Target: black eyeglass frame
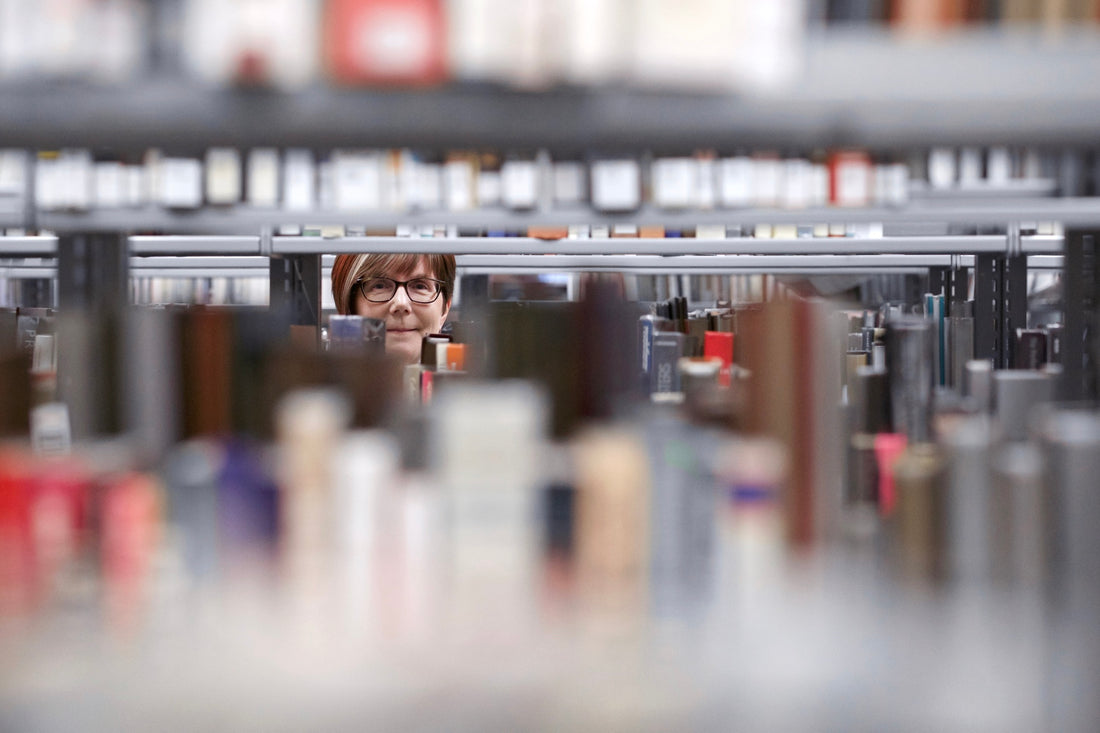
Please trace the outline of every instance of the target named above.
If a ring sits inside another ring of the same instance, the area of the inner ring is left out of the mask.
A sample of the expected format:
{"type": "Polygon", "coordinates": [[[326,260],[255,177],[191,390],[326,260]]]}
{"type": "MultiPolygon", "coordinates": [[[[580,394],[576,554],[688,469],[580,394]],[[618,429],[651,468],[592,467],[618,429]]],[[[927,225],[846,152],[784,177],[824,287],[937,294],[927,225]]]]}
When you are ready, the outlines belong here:
{"type": "Polygon", "coordinates": [[[410,301],[419,305],[428,305],[436,302],[443,293],[444,281],[428,277],[416,277],[406,281],[400,281],[393,278],[382,276],[375,276],[367,278],[360,279],[355,282],[354,288],[358,290],[368,302],[379,304],[390,302],[396,295],[399,288],[404,287],[406,294],[410,301]],[[368,282],[374,280],[386,280],[393,283],[393,290],[390,296],[384,300],[373,300],[364,287],[368,282]],[[426,301],[416,299],[407,287],[411,282],[425,281],[434,283],[437,287],[435,294],[431,299],[426,301]]]}

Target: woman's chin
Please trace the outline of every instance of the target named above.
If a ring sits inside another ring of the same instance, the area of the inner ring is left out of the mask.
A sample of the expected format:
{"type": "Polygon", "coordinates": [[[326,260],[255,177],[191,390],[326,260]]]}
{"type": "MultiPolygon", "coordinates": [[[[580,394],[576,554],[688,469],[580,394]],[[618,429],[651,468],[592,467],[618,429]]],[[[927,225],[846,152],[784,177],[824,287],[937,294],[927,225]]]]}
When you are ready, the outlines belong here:
{"type": "Polygon", "coordinates": [[[387,335],[386,350],[387,354],[400,358],[406,365],[420,362],[421,342],[420,334],[414,331],[397,334],[391,334],[387,335]]]}

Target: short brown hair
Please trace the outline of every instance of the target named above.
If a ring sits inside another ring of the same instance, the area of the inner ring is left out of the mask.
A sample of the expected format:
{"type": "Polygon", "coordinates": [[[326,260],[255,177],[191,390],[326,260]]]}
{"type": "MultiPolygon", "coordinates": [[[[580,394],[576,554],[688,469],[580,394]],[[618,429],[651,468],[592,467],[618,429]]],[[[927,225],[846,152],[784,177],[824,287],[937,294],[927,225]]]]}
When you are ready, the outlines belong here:
{"type": "Polygon", "coordinates": [[[455,257],[451,254],[379,253],[366,254],[342,254],[337,256],[332,269],[331,280],[332,293],[338,313],[342,315],[354,314],[353,290],[356,282],[364,278],[394,273],[398,274],[412,272],[423,258],[426,262],[431,276],[442,281],[441,292],[445,305],[450,303],[453,291],[456,270],[455,257]]]}

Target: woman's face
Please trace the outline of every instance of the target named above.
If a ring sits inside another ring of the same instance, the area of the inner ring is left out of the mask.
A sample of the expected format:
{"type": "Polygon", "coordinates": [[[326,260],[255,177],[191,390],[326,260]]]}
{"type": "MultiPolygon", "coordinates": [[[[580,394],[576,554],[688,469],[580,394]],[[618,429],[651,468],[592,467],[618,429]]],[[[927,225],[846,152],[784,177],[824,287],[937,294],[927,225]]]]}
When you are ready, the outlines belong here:
{"type": "MultiPolygon", "coordinates": [[[[386,352],[401,358],[406,364],[419,363],[422,339],[427,334],[439,332],[449,311],[449,305],[444,303],[442,293],[434,302],[426,304],[416,303],[410,300],[405,287],[398,287],[392,299],[385,303],[370,302],[364,295],[361,288],[357,286],[353,292],[355,314],[384,320],[386,327],[386,352]]],[[[420,277],[435,278],[435,274],[428,269],[425,259],[420,257],[415,268],[410,271],[398,272],[384,272],[379,274],[397,281],[408,281],[420,277]]]]}

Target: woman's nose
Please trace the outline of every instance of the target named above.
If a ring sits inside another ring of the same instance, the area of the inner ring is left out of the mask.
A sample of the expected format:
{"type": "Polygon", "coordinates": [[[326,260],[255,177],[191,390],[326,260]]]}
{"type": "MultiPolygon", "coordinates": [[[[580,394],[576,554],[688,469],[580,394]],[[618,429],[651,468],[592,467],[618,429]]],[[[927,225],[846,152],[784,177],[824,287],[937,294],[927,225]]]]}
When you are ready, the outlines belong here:
{"type": "Polygon", "coordinates": [[[410,301],[406,290],[404,286],[398,286],[394,295],[390,302],[391,310],[395,308],[401,308],[407,310],[411,309],[410,301]]]}

